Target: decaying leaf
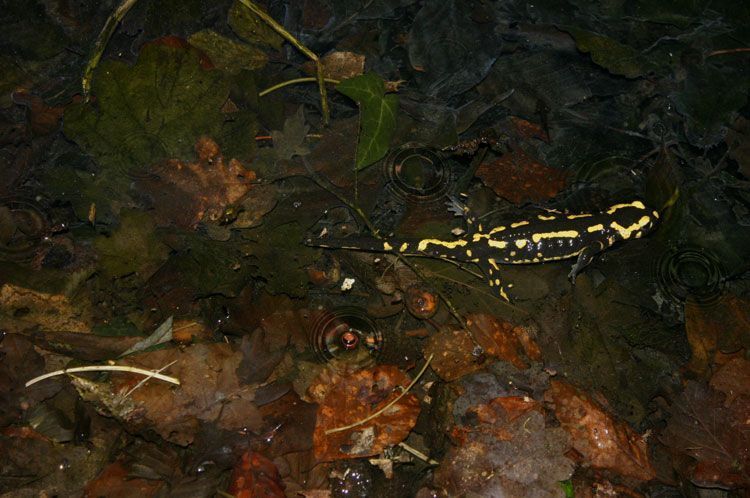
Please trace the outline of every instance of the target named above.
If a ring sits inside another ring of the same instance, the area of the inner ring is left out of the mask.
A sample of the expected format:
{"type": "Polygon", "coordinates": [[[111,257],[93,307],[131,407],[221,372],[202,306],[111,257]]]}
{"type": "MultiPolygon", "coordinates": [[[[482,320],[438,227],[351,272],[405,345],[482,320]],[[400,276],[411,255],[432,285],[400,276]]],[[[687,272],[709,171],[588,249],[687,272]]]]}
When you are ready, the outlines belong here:
{"type": "Polygon", "coordinates": [[[28,289],[10,284],[5,284],[0,289],[0,318],[6,331],[21,331],[34,327],[42,330],[76,332],[89,332],[93,321],[88,310],[71,302],[66,295],[51,294],[28,289]]]}
{"type": "Polygon", "coordinates": [[[236,498],[282,498],[286,496],[279,472],[274,463],[259,453],[248,451],[243,454],[241,459],[233,469],[228,492],[236,498]]]}
{"type": "Polygon", "coordinates": [[[569,446],[567,434],[560,428],[547,427],[539,403],[527,398],[517,397],[502,397],[493,399],[488,403],[470,407],[465,413],[459,414],[462,420],[472,420],[470,424],[455,426],[451,433],[458,445],[450,449],[435,474],[435,482],[451,496],[458,496],[470,491],[479,496],[560,496],[559,482],[571,477],[574,466],[564,455],[569,446]]]}
{"type": "Polygon", "coordinates": [[[424,356],[435,355],[431,366],[440,377],[447,381],[455,380],[467,374],[486,367],[481,357],[475,354],[475,346],[478,344],[488,356],[512,363],[516,367],[520,369],[528,368],[527,358],[534,361],[541,360],[540,350],[530,335],[530,331],[524,327],[516,326],[487,314],[472,314],[467,317],[467,324],[476,342],[474,342],[466,331],[446,329],[430,336],[424,346],[424,356]]]}
{"type": "Polygon", "coordinates": [[[692,354],[689,366],[690,370],[700,375],[705,375],[713,361],[717,351],[732,352],[750,344],[750,304],[748,300],[730,294],[725,296],[708,306],[689,298],[685,304],[685,327],[692,354]]]}
{"type": "Polygon", "coordinates": [[[284,39],[263,20],[248,8],[239,0],[235,0],[230,9],[227,21],[234,32],[240,37],[251,43],[269,46],[277,50],[283,45],[284,39]]]}
{"type": "MultiPolygon", "coordinates": [[[[750,432],[747,418],[750,411],[750,397],[745,394],[730,399],[703,384],[693,381],[688,381],[683,392],[674,402],[669,409],[671,417],[665,430],[661,437],[662,441],[673,449],[693,457],[698,462],[691,468],[681,470],[697,485],[703,487],[718,487],[727,489],[750,486],[750,432]]],[[[724,372],[717,382],[721,385],[726,385],[732,372],[724,372]]],[[[737,372],[740,381],[748,372],[737,372]]],[[[736,364],[729,368],[747,370],[736,364]]],[[[747,390],[747,385],[742,389],[747,390]]]]}
{"type": "MultiPolygon", "coordinates": [[[[325,77],[336,80],[342,80],[352,78],[363,74],[365,65],[366,56],[354,52],[344,51],[334,51],[324,55],[320,60],[323,65],[325,77]]],[[[303,69],[310,74],[316,74],[316,67],[314,63],[310,62],[304,64],[303,69]]]]}
{"type": "Polygon", "coordinates": [[[227,430],[246,429],[260,434],[264,426],[261,415],[253,402],[255,386],[241,384],[236,374],[242,355],[228,344],[199,344],[183,349],[166,349],[130,356],[121,363],[148,369],[160,369],[175,361],[165,373],[178,378],[181,383],[179,387],[152,380],[125,396],[144,377],[130,374],[114,374],[109,383],[95,383],[82,378],[75,378],[74,383],[84,399],[91,401],[123,422],[133,430],[153,430],[167,440],[180,445],[188,445],[193,441],[203,423],[212,422],[227,430]]]}
{"type": "MultiPolygon", "coordinates": [[[[396,367],[383,365],[340,377],[327,389],[327,393],[319,407],[314,435],[314,446],[316,458],[320,461],[357,458],[380,454],[385,448],[395,445],[404,440],[415,424],[420,411],[419,401],[415,395],[408,393],[378,416],[364,423],[345,430],[326,434],[326,432],[364,420],[387,405],[399,395],[410,383],[409,377],[396,367]]],[[[311,390],[317,389],[312,385],[311,390]]]]}
{"type": "Polygon", "coordinates": [[[498,195],[515,204],[521,204],[527,202],[539,202],[547,200],[553,197],[565,187],[567,174],[563,171],[549,167],[527,153],[521,147],[513,147],[501,157],[490,163],[482,163],[477,170],[476,175],[484,184],[492,189],[498,195]]]}
{"type": "Polygon", "coordinates": [[[122,212],[120,225],[111,236],[98,236],[93,243],[100,257],[99,261],[100,267],[105,275],[109,277],[120,277],[137,271],[145,281],[149,278],[167,258],[170,250],[155,234],[156,225],[152,217],[149,213],[134,210],[122,212]]]}
{"type": "Polygon", "coordinates": [[[562,28],[575,38],[578,49],[585,53],[589,53],[595,63],[605,68],[613,74],[620,75],[630,78],[635,78],[641,76],[651,68],[650,62],[642,56],[640,52],[631,47],[606,36],[574,27],[562,28]]]}
{"type": "Polygon", "coordinates": [[[197,161],[193,163],[186,163],[176,159],[167,160],[158,166],[159,177],[149,177],[139,180],[139,185],[151,195],[159,223],[166,226],[172,223],[185,228],[193,228],[201,221],[216,223],[221,221],[227,207],[239,201],[251,188],[256,177],[254,172],[245,168],[236,158],[225,162],[216,142],[207,137],[200,137],[195,146],[197,161]]]}
{"type": "Polygon", "coordinates": [[[571,437],[573,448],[583,456],[584,462],[594,468],[608,470],[618,474],[642,481],[652,480],[656,474],[650,460],[646,440],[626,424],[617,421],[584,392],[565,382],[553,380],[550,388],[545,395],[545,400],[551,404],[562,427],[571,437]]]}
{"type": "Polygon", "coordinates": [[[93,79],[92,93],[95,97],[90,103],[75,103],[65,110],[64,133],[95,159],[98,166],[96,175],[53,168],[45,180],[48,187],[63,198],[72,201],[82,219],[93,201],[103,216],[110,208],[115,212],[128,201],[133,178],[147,176],[151,165],[170,158],[183,159],[190,157],[194,142],[202,135],[211,136],[234,154],[246,155],[255,149],[253,114],[244,112],[229,122],[221,109],[229,95],[229,80],[224,78],[221,71],[211,69],[210,64],[200,52],[178,38],[168,37],[144,45],[134,66],[110,59],[101,63],[93,79]]]}
{"type": "Polygon", "coordinates": [[[220,34],[210,29],[206,29],[191,35],[188,39],[191,45],[203,50],[211,59],[215,66],[231,74],[235,74],[243,70],[254,70],[262,67],[269,61],[266,53],[255,47],[239,43],[220,34]]]}

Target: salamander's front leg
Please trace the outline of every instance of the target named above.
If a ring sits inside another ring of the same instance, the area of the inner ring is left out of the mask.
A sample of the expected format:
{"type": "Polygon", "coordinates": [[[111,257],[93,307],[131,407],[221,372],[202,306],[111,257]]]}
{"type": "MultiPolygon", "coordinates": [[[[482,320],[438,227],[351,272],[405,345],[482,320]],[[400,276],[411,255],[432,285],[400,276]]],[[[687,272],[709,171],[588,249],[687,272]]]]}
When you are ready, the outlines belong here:
{"type": "Polygon", "coordinates": [[[579,254],[577,260],[572,267],[568,275],[569,280],[574,284],[577,276],[584,268],[590,264],[595,256],[604,249],[604,244],[600,242],[595,242],[590,245],[583,248],[579,254]]]}
{"type": "Polygon", "coordinates": [[[452,212],[455,216],[464,218],[467,227],[466,231],[470,234],[479,231],[477,225],[477,219],[468,206],[456,196],[449,196],[449,201],[445,203],[448,207],[448,211],[452,212]]]}

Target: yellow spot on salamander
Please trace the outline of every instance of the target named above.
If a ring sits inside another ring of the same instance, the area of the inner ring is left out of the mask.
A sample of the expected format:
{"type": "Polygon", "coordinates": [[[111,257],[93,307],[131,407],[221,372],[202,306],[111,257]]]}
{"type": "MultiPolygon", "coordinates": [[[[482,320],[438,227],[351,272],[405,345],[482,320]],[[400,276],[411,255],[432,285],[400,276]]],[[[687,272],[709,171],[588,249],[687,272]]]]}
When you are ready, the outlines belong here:
{"type": "Polygon", "coordinates": [[[384,242],[383,244],[383,248],[385,251],[389,251],[393,250],[393,246],[387,242],[384,242]]]}
{"type": "Polygon", "coordinates": [[[540,233],[536,233],[532,235],[532,240],[536,243],[543,239],[554,238],[574,238],[579,236],[579,232],[575,230],[565,230],[563,231],[552,232],[540,233]]]}
{"type": "Polygon", "coordinates": [[[604,230],[604,228],[603,224],[596,224],[598,225],[593,225],[588,227],[587,230],[587,232],[591,233],[604,230]]]}
{"type": "Polygon", "coordinates": [[[629,239],[634,233],[639,231],[643,228],[650,224],[651,220],[649,216],[642,216],[639,221],[634,223],[627,227],[623,227],[623,226],[616,222],[610,223],[610,227],[616,230],[622,239],[629,239]]]}
{"type": "Polygon", "coordinates": [[[645,209],[645,205],[641,201],[637,200],[629,203],[617,204],[612,206],[607,210],[607,214],[614,214],[617,210],[625,208],[632,207],[639,209],[645,209]]]}
{"type": "Polygon", "coordinates": [[[495,270],[499,270],[500,269],[495,259],[489,257],[488,262],[495,270]]]}
{"type": "Polygon", "coordinates": [[[472,253],[473,254],[471,250],[469,249],[467,249],[466,252],[466,256],[468,257],[472,257],[472,253]]]}
{"type": "Polygon", "coordinates": [[[520,249],[526,246],[528,242],[526,239],[519,239],[515,241],[515,243],[516,247],[520,249]]]}
{"type": "Polygon", "coordinates": [[[489,233],[490,235],[506,230],[507,227],[503,226],[499,226],[491,229],[489,233]]]}
{"type": "Polygon", "coordinates": [[[490,239],[490,235],[489,234],[475,233],[472,238],[472,242],[478,242],[483,239],[490,239]]]}
{"type": "Polygon", "coordinates": [[[469,241],[463,239],[459,239],[454,241],[448,241],[437,239],[424,239],[419,242],[418,247],[418,251],[425,251],[429,245],[441,246],[446,248],[453,249],[457,247],[462,247],[466,245],[469,241]]]}
{"type": "Polygon", "coordinates": [[[501,284],[501,283],[500,279],[496,279],[495,278],[494,283],[496,286],[500,286],[501,284]]]}
{"type": "Polygon", "coordinates": [[[516,256],[516,251],[511,251],[510,254],[511,258],[512,257],[516,256]]]}
{"type": "Polygon", "coordinates": [[[557,218],[554,216],[552,216],[538,215],[537,218],[542,221],[549,221],[554,220],[557,218]]]}
{"type": "Polygon", "coordinates": [[[567,215],[566,218],[570,220],[574,219],[590,217],[593,215],[589,213],[582,213],[584,214],[567,215]]]}
{"type": "Polygon", "coordinates": [[[525,220],[511,224],[510,226],[513,228],[515,228],[527,225],[529,224],[529,221],[525,220]]]}
{"type": "Polygon", "coordinates": [[[506,241],[496,241],[498,240],[489,239],[487,243],[491,247],[502,249],[506,248],[507,246],[508,245],[506,241]]]}
{"type": "Polygon", "coordinates": [[[399,252],[403,252],[407,250],[409,244],[405,242],[400,246],[399,251],[399,252]]]}

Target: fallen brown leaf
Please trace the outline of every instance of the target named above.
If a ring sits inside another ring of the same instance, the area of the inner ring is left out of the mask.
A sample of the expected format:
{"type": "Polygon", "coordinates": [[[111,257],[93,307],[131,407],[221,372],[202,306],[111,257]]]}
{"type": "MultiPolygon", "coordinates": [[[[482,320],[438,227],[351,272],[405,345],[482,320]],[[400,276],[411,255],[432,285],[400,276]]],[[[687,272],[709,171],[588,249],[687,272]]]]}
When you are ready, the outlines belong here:
{"type": "MultiPolygon", "coordinates": [[[[420,411],[419,402],[415,395],[408,393],[384,412],[371,420],[346,430],[326,434],[327,431],[349,425],[365,419],[387,405],[401,393],[410,383],[409,377],[394,366],[384,365],[338,377],[330,387],[318,409],[314,438],[315,457],[320,461],[340,459],[358,458],[380,454],[386,447],[394,445],[404,440],[415,424],[420,411]]],[[[311,390],[317,389],[312,385],[311,390]]]]}
{"type": "MultiPolygon", "coordinates": [[[[660,439],[665,444],[675,450],[691,456],[697,461],[693,468],[677,469],[685,474],[697,485],[703,487],[718,487],[726,489],[750,486],[750,422],[747,417],[750,412],[750,398],[741,394],[729,400],[722,394],[698,382],[688,381],[683,392],[674,402],[669,409],[671,416],[667,426],[660,439]]],[[[723,378],[718,384],[726,384],[723,378]]],[[[727,372],[721,375],[726,378],[727,372]]]]}
{"type": "Polygon", "coordinates": [[[586,464],[598,469],[605,469],[615,473],[642,481],[648,481],[656,476],[650,460],[646,440],[627,425],[616,420],[584,392],[563,381],[553,380],[550,388],[545,394],[545,400],[551,404],[562,427],[571,437],[574,449],[582,455],[586,464]]]}
{"type": "Polygon", "coordinates": [[[228,491],[232,495],[236,498],[285,498],[284,485],[277,468],[271,461],[259,453],[248,451],[243,454],[240,460],[233,470],[228,491]]]}
{"type": "Polygon", "coordinates": [[[246,168],[236,159],[225,161],[216,142],[207,137],[202,137],[197,140],[195,148],[197,159],[195,163],[188,163],[175,159],[168,160],[156,166],[157,176],[140,179],[138,184],[151,196],[158,221],[162,225],[169,225],[173,223],[183,228],[194,228],[201,221],[216,223],[221,221],[227,207],[239,201],[251,188],[256,176],[254,172],[246,168]]]}
{"type": "MultiPolygon", "coordinates": [[[[529,330],[520,326],[516,326],[487,314],[472,314],[467,316],[466,323],[476,341],[482,348],[485,355],[512,363],[516,368],[523,369],[529,368],[527,360],[541,361],[541,352],[532,338],[529,330]]],[[[485,366],[482,357],[474,354],[475,344],[464,330],[456,330],[444,329],[430,337],[425,344],[424,351],[425,357],[434,354],[434,359],[431,366],[440,377],[447,381],[455,380],[469,373],[479,370],[485,366]]]]}
{"type": "Polygon", "coordinates": [[[521,204],[527,202],[540,202],[552,198],[565,187],[567,174],[563,171],[551,168],[528,154],[521,147],[513,147],[501,157],[490,163],[482,163],[476,171],[476,176],[497,194],[515,204],[521,204]]]}

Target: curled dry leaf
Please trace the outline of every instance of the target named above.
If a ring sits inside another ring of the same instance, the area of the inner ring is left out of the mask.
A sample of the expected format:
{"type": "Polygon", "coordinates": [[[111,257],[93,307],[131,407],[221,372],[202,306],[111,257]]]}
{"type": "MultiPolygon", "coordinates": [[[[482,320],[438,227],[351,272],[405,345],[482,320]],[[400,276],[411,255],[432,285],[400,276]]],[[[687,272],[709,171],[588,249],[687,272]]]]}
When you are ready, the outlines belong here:
{"type": "Polygon", "coordinates": [[[246,168],[236,159],[225,161],[216,142],[209,137],[202,137],[197,140],[195,147],[197,162],[188,163],[175,159],[167,160],[156,167],[157,176],[144,178],[139,181],[141,187],[151,195],[158,220],[163,225],[175,224],[185,228],[194,228],[200,221],[213,222],[220,222],[227,207],[239,201],[251,188],[256,176],[254,172],[246,168]]]}
{"type": "Polygon", "coordinates": [[[610,470],[615,473],[642,481],[647,481],[655,478],[655,471],[649,458],[646,440],[626,424],[616,420],[584,392],[565,382],[553,380],[550,388],[545,395],[545,400],[551,404],[562,427],[571,437],[574,449],[583,456],[585,462],[593,468],[610,470]]]}
{"type": "Polygon", "coordinates": [[[228,493],[237,498],[282,498],[286,496],[279,472],[274,463],[259,453],[249,451],[244,453],[232,472],[228,493]]]}
{"type": "Polygon", "coordinates": [[[566,186],[566,172],[549,167],[527,153],[520,147],[510,148],[506,154],[492,162],[481,164],[477,170],[476,175],[487,186],[500,196],[515,204],[521,204],[525,202],[540,202],[552,198],[566,186]]]}
{"type": "MultiPolygon", "coordinates": [[[[532,338],[529,330],[520,326],[516,326],[487,314],[472,314],[467,317],[467,325],[475,339],[487,355],[511,363],[519,369],[525,369],[529,366],[527,360],[540,361],[541,352],[532,338]]],[[[453,330],[445,329],[431,336],[426,343],[424,351],[425,357],[434,354],[434,359],[431,366],[440,377],[449,382],[485,367],[482,358],[473,354],[475,345],[465,330],[453,330]]]]}
{"type": "MultiPolygon", "coordinates": [[[[358,422],[377,412],[394,400],[410,383],[409,377],[394,366],[384,365],[335,378],[318,409],[314,438],[315,457],[320,461],[366,457],[379,454],[387,447],[397,444],[405,439],[415,424],[420,411],[419,401],[415,395],[408,393],[378,416],[364,423],[346,430],[326,434],[327,431],[358,422]]],[[[310,390],[317,390],[313,385],[310,390]]]]}

